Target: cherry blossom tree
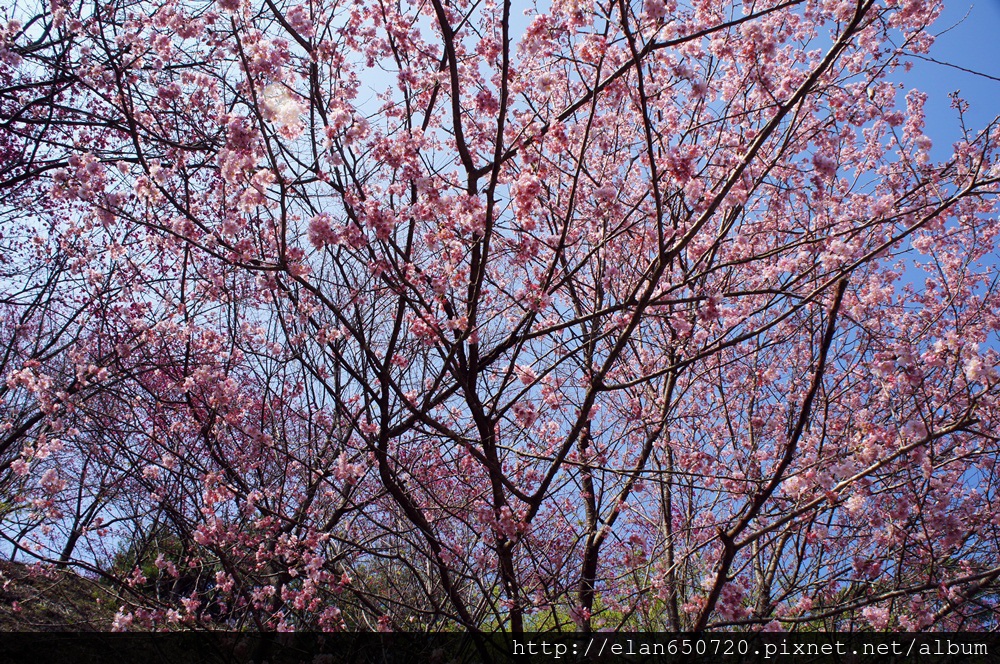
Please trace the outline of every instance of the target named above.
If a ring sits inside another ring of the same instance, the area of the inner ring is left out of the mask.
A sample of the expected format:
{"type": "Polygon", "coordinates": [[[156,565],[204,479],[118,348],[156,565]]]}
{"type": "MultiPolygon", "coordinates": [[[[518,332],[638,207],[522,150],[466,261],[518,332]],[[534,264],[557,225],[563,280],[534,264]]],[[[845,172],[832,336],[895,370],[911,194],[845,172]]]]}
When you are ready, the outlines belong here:
{"type": "Polygon", "coordinates": [[[613,1],[556,0],[528,8],[508,0],[357,1],[17,0],[0,31],[0,141],[4,243],[0,409],[0,530],[12,557],[74,567],[114,585],[122,598],[116,628],[384,629],[407,630],[973,629],[994,626],[1000,576],[997,361],[1000,302],[996,255],[999,126],[967,127],[965,100],[953,99],[961,137],[939,162],[924,129],[924,94],[905,88],[907,56],[928,52],[940,3],[920,0],[613,1]]]}

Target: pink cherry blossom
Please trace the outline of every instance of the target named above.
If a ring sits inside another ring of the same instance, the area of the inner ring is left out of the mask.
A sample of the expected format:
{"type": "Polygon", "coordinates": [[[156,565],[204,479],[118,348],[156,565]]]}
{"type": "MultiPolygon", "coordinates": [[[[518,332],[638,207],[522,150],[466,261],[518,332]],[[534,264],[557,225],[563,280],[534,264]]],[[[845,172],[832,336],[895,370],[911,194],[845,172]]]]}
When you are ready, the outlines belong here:
{"type": "Polygon", "coordinates": [[[762,3],[558,0],[534,4],[437,0],[420,3],[142,0],[93,8],[28,0],[0,25],[0,340],[0,483],[5,493],[0,532],[14,561],[98,574],[117,599],[105,627],[121,630],[707,631],[992,629],[999,568],[1000,284],[997,273],[1000,130],[956,95],[950,134],[941,132],[937,98],[914,89],[907,70],[913,56],[933,57],[940,1],[762,3]]]}

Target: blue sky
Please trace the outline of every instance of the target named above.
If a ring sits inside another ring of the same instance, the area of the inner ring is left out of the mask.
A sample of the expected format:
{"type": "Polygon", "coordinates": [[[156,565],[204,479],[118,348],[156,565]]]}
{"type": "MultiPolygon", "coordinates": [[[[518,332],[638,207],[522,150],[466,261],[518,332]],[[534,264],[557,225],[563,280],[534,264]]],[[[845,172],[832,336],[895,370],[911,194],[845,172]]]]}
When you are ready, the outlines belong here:
{"type": "MultiPolygon", "coordinates": [[[[918,60],[909,74],[903,75],[904,91],[916,88],[928,93],[926,134],[934,141],[934,155],[939,158],[948,158],[951,145],[958,137],[957,113],[950,106],[949,93],[958,90],[971,105],[966,121],[971,130],[980,128],[1000,114],[1000,80],[992,80],[939,64],[918,60]]],[[[934,33],[948,32],[940,34],[928,55],[937,60],[980,72],[1000,79],[1000,0],[945,0],[945,10],[934,27],[934,33]]]]}

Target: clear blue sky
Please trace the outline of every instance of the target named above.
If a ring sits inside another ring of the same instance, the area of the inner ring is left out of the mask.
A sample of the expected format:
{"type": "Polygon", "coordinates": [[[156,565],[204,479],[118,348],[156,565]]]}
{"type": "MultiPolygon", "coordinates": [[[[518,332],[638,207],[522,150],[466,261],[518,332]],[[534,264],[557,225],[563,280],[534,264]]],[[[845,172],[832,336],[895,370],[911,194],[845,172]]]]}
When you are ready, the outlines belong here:
{"type": "MultiPolygon", "coordinates": [[[[970,129],[980,129],[1000,113],[1000,80],[992,80],[939,64],[916,60],[912,71],[904,75],[904,92],[916,88],[928,93],[926,134],[934,141],[934,156],[945,159],[951,152],[951,145],[958,137],[957,113],[950,106],[949,93],[958,90],[971,106],[966,120],[970,129]]],[[[945,0],[945,10],[933,29],[936,34],[948,30],[938,36],[928,56],[940,61],[980,72],[1000,79],[1000,0],[945,0]]]]}

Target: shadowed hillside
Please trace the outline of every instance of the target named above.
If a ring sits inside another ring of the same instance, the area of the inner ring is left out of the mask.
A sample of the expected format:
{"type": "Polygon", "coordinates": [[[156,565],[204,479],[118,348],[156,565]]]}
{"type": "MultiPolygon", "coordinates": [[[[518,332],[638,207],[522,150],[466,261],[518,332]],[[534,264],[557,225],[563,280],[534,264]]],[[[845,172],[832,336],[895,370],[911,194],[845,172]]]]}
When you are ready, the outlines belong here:
{"type": "Polygon", "coordinates": [[[94,581],[82,577],[72,572],[52,569],[38,570],[22,564],[0,561],[0,631],[86,631],[109,630],[115,611],[114,599],[108,592],[94,581]]]}

